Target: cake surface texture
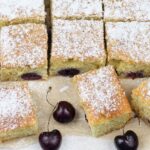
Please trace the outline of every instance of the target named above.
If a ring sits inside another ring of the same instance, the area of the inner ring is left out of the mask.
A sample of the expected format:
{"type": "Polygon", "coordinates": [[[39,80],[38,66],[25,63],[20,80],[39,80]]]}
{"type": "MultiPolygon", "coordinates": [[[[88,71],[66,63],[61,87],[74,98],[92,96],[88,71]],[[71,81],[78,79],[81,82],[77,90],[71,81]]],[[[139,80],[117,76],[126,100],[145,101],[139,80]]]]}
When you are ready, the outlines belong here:
{"type": "Polygon", "coordinates": [[[68,68],[70,65],[70,68],[76,68],[83,72],[90,69],[105,65],[106,54],[105,53],[104,47],[103,28],[103,24],[101,21],[83,20],[70,20],[72,21],[66,20],[62,20],[58,19],[53,21],[53,33],[52,38],[53,38],[52,42],[51,63],[51,70],[50,70],[52,74],[57,74],[57,71],[64,68],[68,68]]]}
{"type": "Polygon", "coordinates": [[[39,24],[33,24],[27,23],[29,24],[24,24],[14,25],[3,27],[1,29],[0,37],[1,37],[0,41],[1,45],[1,54],[0,58],[1,62],[1,67],[2,79],[5,80],[17,80],[19,79],[21,74],[31,72],[39,72],[44,79],[47,75],[47,33],[45,25],[39,24]]]}
{"type": "Polygon", "coordinates": [[[30,22],[34,23],[44,23],[45,21],[45,15],[46,15],[45,11],[44,0],[18,0],[1,0],[0,3],[0,26],[14,24],[30,22]]]}
{"type": "Polygon", "coordinates": [[[132,116],[132,112],[124,91],[121,86],[118,79],[116,74],[112,66],[107,66],[97,70],[91,71],[87,73],[76,76],[73,80],[79,94],[81,106],[82,106],[85,112],[90,126],[92,131],[93,136],[98,136],[103,135],[112,131],[116,129],[118,129],[124,126],[131,117],[132,116]]]}
{"type": "Polygon", "coordinates": [[[70,19],[101,19],[102,17],[102,0],[70,0],[55,0],[53,1],[52,2],[52,16],[53,18],[70,19]]]}
{"type": "Polygon", "coordinates": [[[118,73],[121,74],[127,74],[131,72],[139,72],[143,73],[144,76],[149,76],[150,74],[150,31],[150,23],[148,22],[123,22],[119,22],[117,23],[106,23],[106,35],[107,43],[108,61],[116,67],[118,73]]]}
{"type": "Polygon", "coordinates": [[[0,130],[0,141],[8,140],[14,138],[31,135],[37,133],[37,121],[35,111],[35,109],[33,105],[31,96],[28,88],[28,84],[26,83],[21,83],[17,82],[5,83],[5,82],[0,84],[0,130]]]}
{"type": "Polygon", "coordinates": [[[143,119],[146,123],[149,123],[150,119],[150,81],[149,79],[144,81],[137,87],[138,88],[133,89],[132,94],[132,98],[131,103],[134,110],[137,115],[138,116],[143,119]]]}
{"type": "Polygon", "coordinates": [[[150,1],[148,0],[104,0],[104,19],[107,21],[139,21],[150,21],[150,8],[149,10],[150,5],[150,1]]]}

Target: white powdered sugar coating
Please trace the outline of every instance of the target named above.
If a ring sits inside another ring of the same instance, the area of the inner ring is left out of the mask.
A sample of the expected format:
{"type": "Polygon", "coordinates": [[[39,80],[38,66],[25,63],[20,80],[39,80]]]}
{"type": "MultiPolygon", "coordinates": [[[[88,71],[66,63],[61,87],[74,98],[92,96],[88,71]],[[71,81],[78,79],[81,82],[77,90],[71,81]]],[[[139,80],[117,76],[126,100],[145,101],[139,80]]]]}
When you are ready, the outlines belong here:
{"type": "Polygon", "coordinates": [[[19,25],[15,25],[4,27],[1,30],[0,36],[1,36],[0,42],[1,44],[1,56],[2,60],[1,63],[2,67],[19,67],[30,66],[31,68],[35,68],[41,65],[42,65],[46,64],[47,60],[47,33],[45,25],[35,24],[21,24],[19,25]]]}
{"type": "Polygon", "coordinates": [[[18,19],[22,19],[37,18],[35,19],[40,20],[44,21],[45,19],[45,11],[44,0],[0,0],[0,20],[3,21],[10,21],[18,19]]]}
{"type": "Polygon", "coordinates": [[[106,26],[107,42],[107,46],[109,53],[109,57],[112,59],[127,61],[132,61],[132,62],[148,64],[150,63],[150,23],[146,22],[129,22],[123,23],[119,22],[117,23],[107,23],[106,26]]]}
{"type": "Polygon", "coordinates": [[[95,72],[85,74],[81,75],[81,80],[79,80],[77,85],[79,92],[79,94],[83,102],[87,102],[90,106],[92,106],[93,111],[95,114],[96,115],[102,114],[106,116],[109,116],[111,113],[116,111],[119,110],[119,107],[122,101],[124,93],[122,91],[121,87],[118,83],[118,81],[113,68],[110,66],[108,66],[95,71],[95,72]]]}
{"type": "Polygon", "coordinates": [[[64,18],[75,17],[79,18],[90,17],[102,18],[102,0],[54,0],[52,3],[52,15],[53,17],[64,18]]]}
{"type": "Polygon", "coordinates": [[[53,37],[52,48],[52,52],[51,56],[57,58],[72,59],[77,59],[81,61],[83,61],[88,58],[98,59],[100,60],[104,60],[105,58],[104,42],[103,35],[103,24],[101,21],[83,20],[76,20],[72,21],[64,20],[54,20],[53,23],[53,37]]]}
{"type": "Polygon", "coordinates": [[[117,21],[117,20],[124,21],[130,20],[135,21],[150,21],[150,0],[103,0],[104,2],[104,6],[105,10],[104,13],[104,17],[106,20],[117,21]]]}
{"type": "Polygon", "coordinates": [[[14,84],[14,83],[10,84],[4,84],[0,85],[0,122],[0,131],[3,131],[17,128],[17,127],[21,126],[21,124],[20,120],[24,120],[24,118],[28,117],[32,112],[32,106],[30,101],[31,99],[29,92],[26,86],[21,85],[23,84],[18,83],[14,84]]]}

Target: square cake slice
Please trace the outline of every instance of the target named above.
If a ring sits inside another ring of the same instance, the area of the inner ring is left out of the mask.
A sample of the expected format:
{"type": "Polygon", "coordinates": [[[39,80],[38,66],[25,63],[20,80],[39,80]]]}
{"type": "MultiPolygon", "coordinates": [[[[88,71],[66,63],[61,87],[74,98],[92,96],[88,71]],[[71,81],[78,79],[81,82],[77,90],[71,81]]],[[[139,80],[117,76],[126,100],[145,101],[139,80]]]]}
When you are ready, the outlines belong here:
{"type": "Polygon", "coordinates": [[[0,119],[0,141],[11,140],[9,139],[18,138],[24,136],[33,135],[31,134],[36,134],[38,130],[37,120],[36,116],[35,109],[32,103],[32,99],[28,88],[28,84],[26,83],[15,82],[7,83],[4,82],[0,84],[0,119]]]}
{"type": "Polygon", "coordinates": [[[125,95],[125,93],[121,86],[118,78],[113,67],[111,66],[107,66],[97,70],[91,71],[87,73],[74,77],[73,81],[74,81],[76,87],[79,94],[81,106],[82,106],[84,110],[88,120],[88,122],[94,136],[100,136],[125,126],[126,123],[130,120],[132,116],[132,112],[128,101],[125,95]]]}
{"type": "Polygon", "coordinates": [[[104,49],[103,28],[103,24],[101,21],[85,20],[63,20],[57,19],[59,20],[53,20],[52,41],[51,62],[50,74],[53,75],[69,75],[71,76],[80,72],[81,73],[89,70],[92,69],[98,68],[105,65],[106,57],[105,51],[104,49]]]}
{"type": "Polygon", "coordinates": [[[115,21],[113,22],[120,21],[150,21],[150,0],[104,0],[104,17],[105,21],[115,21]]]}
{"type": "Polygon", "coordinates": [[[46,79],[47,77],[47,31],[45,25],[39,24],[32,24],[28,23],[30,24],[24,24],[14,25],[3,27],[1,29],[0,37],[1,53],[1,57],[0,55],[1,61],[1,79],[2,81],[13,80],[19,80],[23,79],[27,80],[46,79]]]}
{"type": "Polygon", "coordinates": [[[2,26],[6,25],[30,22],[35,23],[44,23],[45,21],[45,15],[46,15],[45,11],[44,0],[0,0],[0,26],[2,26]]]}
{"type": "Polygon", "coordinates": [[[70,0],[53,0],[52,3],[52,18],[67,19],[96,19],[101,19],[102,17],[102,0],[70,0]]]}
{"type": "Polygon", "coordinates": [[[119,22],[115,23],[106,23],[106,37],[107,41],[108,61],[109,63],[114,65],[116,69],[118,74],[124,77],[130,77],[134,78],[137,77],[150,76],[150,23],[148,22],[119,22]]]}
{"type": "Polygon", "coordinates": [[[131,104],[134,110],[138,117],[142,118],[146,123],[150,124],[150,80],[146,80],[142,82],[137,88],[133,89],[132,93],[132,97],[131,104]]]}

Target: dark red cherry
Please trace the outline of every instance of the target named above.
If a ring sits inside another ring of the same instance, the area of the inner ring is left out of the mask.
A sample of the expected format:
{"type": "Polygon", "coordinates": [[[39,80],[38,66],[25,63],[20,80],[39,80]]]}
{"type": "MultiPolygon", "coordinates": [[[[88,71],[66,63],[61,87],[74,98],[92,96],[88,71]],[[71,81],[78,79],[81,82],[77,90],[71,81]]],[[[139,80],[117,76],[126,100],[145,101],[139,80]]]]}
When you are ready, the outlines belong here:
{"type": "Polygon", "coordinates": [[[61,135],[60,131],[56,130],[54,130],[50,132],[44,132],[39,135],[39,142],[43,150],[58,150],[59,146],[60,147],[62,139],[62,135],[61,135]]]}
{"type": "Polygon", "coordinates": [[[131,72],[127,73],[126,77],[133,79],[139,78],[143,78],[144,77],[143,72],[139,71],[140,72],[131,72]]]}
{"type": "Polygon", "coordinates": [[[71,104],[68,102],[64,101],[60,101],[58,104],[57,108],[56,109],[53,113],[53,116],[55,120],[61,123],[68,123],[72,121],[74,119],[75,115],[75,109],[72,104],[71,104]]]}
{"type": "Polygon", "coordinates": [[[130,130],[128,131],[123,135],[116,136],[114,140],[116,146],[118,150],[137,150],[139,144],[137,134],[130,130]]]}
{"type": "Polygon", "coordinates": [[[24,74],[20,77],[24,80],[39,80],[43,78],[39,75],[35,73],[26,73],[24,74]]]}
{"type": "Polygon", "coordinates": [[[77,69],[73,68],[67,68],[69,69],[65,69],[58,71],[58,74],[62,76],[67,76],[72,77],[80,73],[81,72],[77,69]]]}

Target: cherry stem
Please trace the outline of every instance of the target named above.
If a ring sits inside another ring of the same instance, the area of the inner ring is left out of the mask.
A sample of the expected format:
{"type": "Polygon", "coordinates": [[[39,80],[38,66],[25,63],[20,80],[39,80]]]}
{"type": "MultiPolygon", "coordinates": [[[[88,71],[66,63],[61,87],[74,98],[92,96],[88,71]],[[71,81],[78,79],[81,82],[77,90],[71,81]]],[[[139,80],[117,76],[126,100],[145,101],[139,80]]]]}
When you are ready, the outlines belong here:
{"type": "Polygon", "coordinates": [[[57,106],[57,105],[53,108],[52,113],[51,112],[48,120],[48,127],[47,125],[48,133],[50,131],[49,127],[50,125],[50,121],[53,113],[57,106]]]}
{"type": "Polygon", "coordinates": [[[49,102],[48,97],[49,92],[52,90],[52,87],[49,87],[49,88],[46,95],[46,101],[47,101],[49,105],[52,105],[50,106],[54,108],[55,106],[49,102]]]}
{"type": "Polygon", "coordinates": [[[48,121],[48,127],[47,125],[48,133],[50,131],[49,126],[50,126],[50,122],[52,115],[54,111],[57,106],[58,105],[55,106],[49,102],[48,97],[49,92],[52,90],[52,87],[49,87],[49,88],[46,95],[46,100],[48,104],[52,107],[53,107],[53,109],[51,113],[50,114],[48,121]]]}

